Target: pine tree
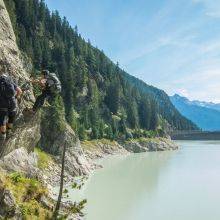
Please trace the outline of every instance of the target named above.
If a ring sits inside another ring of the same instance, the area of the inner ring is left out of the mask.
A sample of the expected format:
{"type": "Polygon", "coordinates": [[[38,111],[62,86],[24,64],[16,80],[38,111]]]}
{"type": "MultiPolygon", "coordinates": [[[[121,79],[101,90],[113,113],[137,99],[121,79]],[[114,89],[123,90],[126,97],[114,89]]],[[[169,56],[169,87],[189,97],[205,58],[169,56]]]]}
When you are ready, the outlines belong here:
{"type": "Polygon", "coordinates": [[[91,45],[90,41],[86,42],[79,33],[77,26],[73,29],[65,18],[61,18],[57,10],[51,13],[43,0],[4,0],[10,15],[15,32],[19,48],[26,56],[32,60],[33,66],[33,72],[37,72],[43,68],[56,73],[60,78],[62,85],[62,96],[65,108],[65,116],[69,124],[84,138],[90,138],[95,137],[100,138],[106,135],[109,139],[117,138],[127,132],[128,128],[134,130],[141,129],[156,129],[158,124],[158,115],[174,127],[178,129],[196,129],[196,126],[181,116],[177,110],[171,104],[168,97],[164,92],[146,84],[143,82],[129,75],[116,64],[111,61],[104,53],[97,48],[91,45]],[[120,120],[116,121],[111,118],[116,115],[120,120]],[[92,129],[94,131],[90,134],[85,132],[92,129]],[[103,132],[103,125],[108,125],[108,128],[104,128],[105,132],[103,132]],[[121,115],[122,108],[124,113],[121,115]]]}
{"type": "Polygon", "coordinates": [[[151,105],[149,99],[146,97],[145,97],[141,99],[139,106],[139,112],[140,124],[141,128],[148,130],[150,129],[151,117],[151,105]]]}
{"type": "Polygon", "coordinates": [[[151,105],[151,109],[154,109],[154,111],[153,111],[151,111],[151,118],[150,125],[149,129],[152,130],[156,130],[158,125],[158,116],[157,111],[155,111],[157,109],[156,103],[154,102],[152,102],[151,105]]]}
{"type": "Polygon", "coordinates": [[[139,126],[137,106],[136,102],[133,100],[127,104],[128,110],[128,114],[127,112],[128,118],[128,122],[133,129],[138,128],[139,126]]]}

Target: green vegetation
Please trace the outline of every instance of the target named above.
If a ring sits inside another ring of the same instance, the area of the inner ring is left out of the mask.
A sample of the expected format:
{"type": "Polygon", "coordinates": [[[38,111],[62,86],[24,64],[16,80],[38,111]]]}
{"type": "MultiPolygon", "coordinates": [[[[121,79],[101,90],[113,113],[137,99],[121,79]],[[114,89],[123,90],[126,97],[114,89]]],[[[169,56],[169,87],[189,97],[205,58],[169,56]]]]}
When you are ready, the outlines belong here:
{"type": "MultiPolygon", "coordinates": [[[[0,190],[5,189],[9,190],[13,195],[15,199],[16,204],[20,209],[22,215],[22,219],[27,220],[52,220],[53,212],[52,208],[55,202],[48,198],[48,190],[38,180],[25,177],[23,174],[16,172],[9,174],[4,173],[0,172],[0,190]],[[42,197],[45,198],[48,204],[42,203],[42,197]]],[[[87,200],[83,200],[78,203],[75,203],[65,208],[63,213],[59,215],[59,219],[67,219],[68,216],[74,214],[78,214],[82,216],[84,215],[82,211],[87,203],[87,200]]],[[[74,183],[72,187],[74,189],[80,189],[84,184],[84,180],[83,178],[80,183],[74,183]]],[[[64,194],[67,194],[69,192],[66,190],[64,190],[64,194]]],[[[36,151],[39,152],[39,150],[36,151]]]]}
{"type": "Polygon", "coordinates": [[[30,179],[23,176],[22,174],[18,173],[13,173],[9,175],[5,175],[0,173],[0,188],[5,188],[10,190],[13,194],[15,198],[16,202],[16,204],[20,207],[22,214],[23,219],[26,220],[37,219],[41,220],[49,219],[52,213],[51,210],[46,209],[48,208],[43,207],[39,200],[43,195],[47,196],[47,188],[43,187],[41,183],[34,179],[30,179]]]}
{"type": "Polygon", "coordinates": [[[111,146],[113,148],[117,148],[117,143],[116,141],[112,141],[108,139],[101,139],[99,140],[89,140],[91,141],[86,140],[81,142],[81,144],[84,150],[93,150],[95,151],[100,144],[111,146]]]}
{"type": "MultiPolygon", "coordinates": [[[[32,61],[34,68],[33,72],[37,75],[37,71],[43,68],[46,68],[57,73],[62,83],[63,87],[62,97],[64,101],[66,119],[71,126],[78,134],[81,140],[107,138],[112,140],[123,137],[130,137],[128,130],[156,130],[161,121],[160,118],[169,123],[172,128],[185,130],[198,129],[195,125],[180,115],[171,103],[168,96],[163,91],[148,85],[141,81],[131,76],[119,67],[119,64],[114,64],[103,52],[91,45],[90,41],[85,41],[78,32],[77,26],[73,29],[65,18],[62,19],[57,11],[51,13],[43,1],[35,0],[5,0],[13,25],[19,47],[32,61]]],[[[59,123],[57,118],[55,123],[59,123]]],[[[47,120],[51,118],[47,116],[47,120]]]]}
{"type": "Polygon", "coordinates": [[[66,128],[65,114],[64,110],[63,101],[61,96],[57,96],[51,103],[51,106],[46,107],[42,112],[41,128],[41,135],[40,146],[44,151],[48,152],[53,155],[58,155],[60,151],[61,146],[51,147],[56,139],[58,135],[63,134],[66,128]]]}
{"type": "Polygon", "coordinates": [[[46,169],[49,165],[52,161],[53,163],[53,158],[47,153],[43,151],[39,148],[35,148],[35,152],[37,153],[38,157],[38,168],[42,170],[46,169]]]}

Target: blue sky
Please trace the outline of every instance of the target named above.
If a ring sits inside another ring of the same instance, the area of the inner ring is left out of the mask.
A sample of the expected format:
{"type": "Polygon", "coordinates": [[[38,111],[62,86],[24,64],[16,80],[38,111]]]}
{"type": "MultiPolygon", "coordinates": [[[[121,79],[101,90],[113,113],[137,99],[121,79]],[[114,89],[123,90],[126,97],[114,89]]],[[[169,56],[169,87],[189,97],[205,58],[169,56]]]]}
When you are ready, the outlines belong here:
{"type": "Polygon", "coordinates": [[[177,93],[186,96],[191,99],[197,99],[207,101],[220,102],[220,0],[112,0],[45,0],[50,9],[59,11],[62,16],[66,16],[72,26],[77,25],[80,32],[85,39],[90,39],[93,45],[101,49],[114,61],[118,61],[121,67],[131,74],[143,80],[147,83],[163,89],[170,95],[177,93]]]}

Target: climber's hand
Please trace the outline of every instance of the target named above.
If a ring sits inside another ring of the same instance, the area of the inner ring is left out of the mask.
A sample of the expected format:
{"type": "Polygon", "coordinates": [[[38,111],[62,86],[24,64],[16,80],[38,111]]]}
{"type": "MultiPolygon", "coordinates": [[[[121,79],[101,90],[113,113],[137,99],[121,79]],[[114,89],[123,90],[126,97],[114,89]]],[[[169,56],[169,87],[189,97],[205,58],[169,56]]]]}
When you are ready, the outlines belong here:
{"type": "Polygon", "coordinates": [[[39,85],[43,88],[45,88],[46,84],[46,80],[45,79],[41,79],[40,81],[39,79],[39,85]]]}
{"type": "Polygon", "coordinates": [[[39,80],[38,79],[34,79],[32,78],[28,81],[33,84],[38,84],[39,82],[39,80]]]}

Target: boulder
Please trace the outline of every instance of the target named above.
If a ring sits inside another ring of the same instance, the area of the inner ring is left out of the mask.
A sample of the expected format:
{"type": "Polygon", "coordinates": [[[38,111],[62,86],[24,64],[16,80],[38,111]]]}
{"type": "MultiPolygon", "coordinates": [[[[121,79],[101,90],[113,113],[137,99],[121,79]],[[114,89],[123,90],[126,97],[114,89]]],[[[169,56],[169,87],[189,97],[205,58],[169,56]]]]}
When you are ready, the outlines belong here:
{"type": "Polygon", "coordinates": [[[33,178],[38,178],[41,173],[39,169],[37,167],[38,162],[38,158],[36,154],[34,152],[28,153],[28,151],[24,148],[22,147],[11,152],[7,155],[3,157],[0,161],[0,167],[5,170],[9,172],[19,172],[25,174],[25,176],[27,176],[33,178]]]}
{"type": "Polygon", "coordinates": [[[9,190],[2,188],[0,190],[0,219],[2,215],[2,219],[4,216],[4,219],[12,219],[21,220],[22,218],[21,212],[20,211],[16,204],[15,199],[10,190],[9,190]]]}

